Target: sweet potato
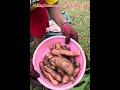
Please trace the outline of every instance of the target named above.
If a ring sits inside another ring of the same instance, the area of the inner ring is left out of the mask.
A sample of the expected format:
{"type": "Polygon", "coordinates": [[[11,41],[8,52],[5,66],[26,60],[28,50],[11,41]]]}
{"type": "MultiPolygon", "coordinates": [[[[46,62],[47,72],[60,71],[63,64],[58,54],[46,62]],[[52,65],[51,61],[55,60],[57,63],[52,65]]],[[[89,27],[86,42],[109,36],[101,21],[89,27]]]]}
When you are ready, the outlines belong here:
{"type": "Polygon", "coordinates": [[[57,80],[53,79],[53,78],[50,74],[45,71],[44,72],[45,77],[49,79],[53,84],[53,85],[57,86],[59,83],[57,80]]]}
{"type": "Polygon", "coordinates": [[[44,58],[49,60],[49,59],[53,57],[53,55],[49,53],[45,55],[44,58]]]}
{"type": "Polygon", "coordinates": [[[54,71],[56,68],[56,67],[50,64],[45,65],[49,68],[53,69],[54,71]]]}
{"type": "Polygon", "coordinates": [[[56,69],[55,66],[51,65],[48,59],[43,59],[43,61],[44,65],[54,70],[56,69]]]}
{"type": "Polygon", "coordinates": [[[73,65],[74,69],[75,67],[75,63],[76,65],[75,58],[74,57],[70,57],[69,60],[73,65]]]}
{"type": "Polygon", "coordinates": [[[50,64],[47,65],[48,66],[49,65],[50,68],[54,70],[56,69],[56,67],[50,64]]]}
{"type": "Polygon", "coordinates": [[[53,55],[63,55],[72,57],[79,56],[80,55],[80,51],[73,51],[75,52],[66,50],[60,50],[52,49],[51,52],[53,55]]]}
{"type": "Polygon", "coordinates": [[[61,46],[63,50],[67,50],[70,51],[70,47],[67,47],[66,45],[62,45],[64,46],[61,46]]]}
{"type": "Polygon", "coordinates": [[[50,61],[50,64],[55,67],[56,67],[55,63],[54,63],[50,61]]]}
{"type": "Polygon", "coordinates": [[[73,77],[76,77],[78,74],[80,70],[80,67],[76,67],[74,70],[73,77]]]}
{"type": "Polygon", "coordinates": [[[75,65],[76,67],[80,67],[80,63],[79,62],[75,62],[75,65]]]}
{"type": "Polygon", "coordinates": [[[68,75],[66,74],[65,74],[62,79],[62,81],[61,85],[68,84],[66,83],[70,82],[70,79],[68,75]]]}
{"type": "Polygon", "coordinates": [[[69,77],[73,84],[75,82],[75,78],[73,76],[69,76],[69,77]]]}
{"type": "Polygon", "coordinates": [[[74,68],[72,64],[68,59],[61,56],[62,57],[58,56],[55,56],[49,60],[54,63],[55,63],[56,67],[60,68],[61,69],[67,73],[67,74],[72,75],[73,73],[74,68]]]}
{"type": "Polygon", "coordinates": [[[59,82],[57,80],[53,79],[53,78],[50,74],[45,71],[43,67],[43,63],[41,61],[39,65],[45,77],[53,83],[53,85],[56,85],[54,86],[59,85],[59,82]]]}
{"type": "Polygon", "coordinates": [[[58,68],[57,67],[57,72],[62,76],[66,75],[65,74],[65,73],[62,69],[58,68]]]}
{"type": "Polygon", "coordinates": [[[48,59],[44,58],[43,59],[43,63],[44,65],[48,65],[49,63],[48,59]]]}
{"type": "Polygon", "coordinates": [[[49,68],[46,66],[44,66],[45,71],[49,73],[53,78],[60,82],[61,82],[62,78],[61,78],[60,74],[59,74],[50,68],[49,68]]]}
{"type": "Polygon", "coordinates": [[[60,44],[61,43],[57,42],[55,44],[55,49],[58,50],[62,49],[60,44]]]}

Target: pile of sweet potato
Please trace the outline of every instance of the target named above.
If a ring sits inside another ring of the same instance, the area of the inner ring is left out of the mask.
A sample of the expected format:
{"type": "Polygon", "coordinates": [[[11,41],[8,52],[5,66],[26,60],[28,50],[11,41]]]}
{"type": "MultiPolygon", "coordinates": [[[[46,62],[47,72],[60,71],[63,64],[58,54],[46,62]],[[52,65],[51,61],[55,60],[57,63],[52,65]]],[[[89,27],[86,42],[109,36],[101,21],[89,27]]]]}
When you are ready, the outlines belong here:
{"type": "Polygon", "coordinates": [[[46,78],[50,80],[53,84],[54,85],[63,85],[69,83],[71,80],[73,84],[75,80],[75,79],[78,74],[80,70],[80,63],[75,61],[75,57],[79,56],[80,55],[80,51],[71,51],[70,47],[65,46],[67,45],[62,45],[58,42],[54,43],[56,44],[50,45],[49,50],[50,48],[50,53],[46,54],[43,59],[43,62],[40,62],[39,65],[41,69],[42,72],[46,78]]]}

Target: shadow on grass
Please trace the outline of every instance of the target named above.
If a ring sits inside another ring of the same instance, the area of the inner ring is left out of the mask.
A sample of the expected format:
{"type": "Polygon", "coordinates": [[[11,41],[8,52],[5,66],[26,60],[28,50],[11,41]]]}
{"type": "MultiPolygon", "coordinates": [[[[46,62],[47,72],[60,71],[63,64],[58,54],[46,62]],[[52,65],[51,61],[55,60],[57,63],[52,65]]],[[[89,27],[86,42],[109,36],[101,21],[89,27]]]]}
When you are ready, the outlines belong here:
{"type": "Polygon", "coordinates": [[[75,86],[73,87],[78,87],[84,84],[86,82],[84,81],[83,81],[79,83],[75,86]]]}

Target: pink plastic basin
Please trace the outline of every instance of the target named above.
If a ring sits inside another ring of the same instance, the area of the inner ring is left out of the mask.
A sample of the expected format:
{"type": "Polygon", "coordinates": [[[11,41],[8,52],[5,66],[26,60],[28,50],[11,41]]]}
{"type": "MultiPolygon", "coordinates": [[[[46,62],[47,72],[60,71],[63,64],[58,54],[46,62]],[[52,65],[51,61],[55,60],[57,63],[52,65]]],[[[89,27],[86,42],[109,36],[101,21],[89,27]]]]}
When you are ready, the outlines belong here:
{"type": "Polygon", "coordinates": [[[80,56],[77,57],[76,60],[77,61],[80,63],[81,67],[80,71],[78,75],[75,80],[75,82],[73,85],[71,82],[67,84],[60,86],[54,86],[49,80],[45,78],[43,74],[42,74],[40,69],[39,66],[39,61],[40,63],[43,59],[44,55],[50,52],[49,47],[50,45],[56,43],[54,42],[59,42],[63,45],[65,45],[65,36],[54,36],[50,37],[46,39],[42,42],[39,44],[34,53],[33,58],[33,64],[35,69],[40,75],[40,77],[38,79],[39,82],[46,87],[53,90],[67,90],[73,87],[80,82],[85,72],[86,66],[86,60],[84,52],[80,45],[74,40],[72,39],[70,39],[70,43],[66,45],[70,47],[72,51],[78,51],[79,49],[80,53],[80,56]]]}

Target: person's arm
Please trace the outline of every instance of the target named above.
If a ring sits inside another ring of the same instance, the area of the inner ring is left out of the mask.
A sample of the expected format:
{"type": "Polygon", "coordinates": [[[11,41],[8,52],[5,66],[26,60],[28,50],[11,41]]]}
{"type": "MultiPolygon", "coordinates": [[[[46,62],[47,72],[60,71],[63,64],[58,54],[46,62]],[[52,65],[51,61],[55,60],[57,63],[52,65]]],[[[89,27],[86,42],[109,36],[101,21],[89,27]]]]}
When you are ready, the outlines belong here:
{"type": "MultiPolygon", "coordinates": [[[[55,22],[61,29],[62,34],[65,36],[66,36],[65,41],[66,44],[68,44],[70,40],[70,38],[72,38],[78,42],[78,33],[75,31],[70,23],[67,23],[67,21],[63,15],[61,11],[60,7],[48,7],[47,9],[49,13],[49,14],[53,21],[55,21],[55,22]]],[[[54,0],[45,0],[46,2],[50,1],[49,2],[51,1],[51,2],[54,0]]],[[[51,3],[54,4],[58,4],[56,3],[51,3]]],[[[48,4],[50,3],[46,3],[48,4]]]]}
{"type": "Polygon", "coordinates": [[[49,13],[49,14],[53,21],[55,21],[56,24],[61,27],[66,21],[67,23],[67,21],[63,15],[62,14],[60,7],[48,7],[47,9],[49,13]]]}

